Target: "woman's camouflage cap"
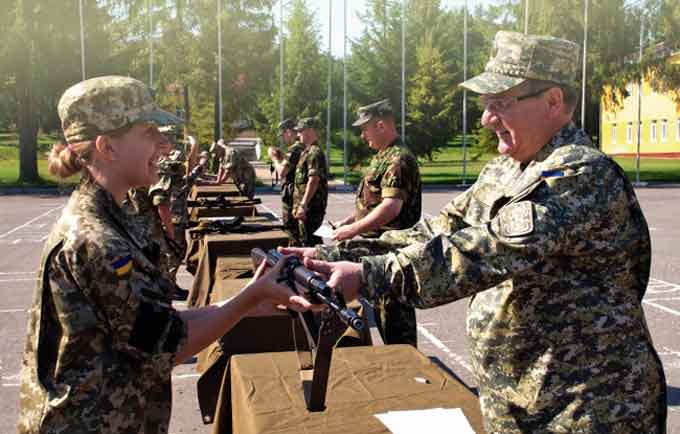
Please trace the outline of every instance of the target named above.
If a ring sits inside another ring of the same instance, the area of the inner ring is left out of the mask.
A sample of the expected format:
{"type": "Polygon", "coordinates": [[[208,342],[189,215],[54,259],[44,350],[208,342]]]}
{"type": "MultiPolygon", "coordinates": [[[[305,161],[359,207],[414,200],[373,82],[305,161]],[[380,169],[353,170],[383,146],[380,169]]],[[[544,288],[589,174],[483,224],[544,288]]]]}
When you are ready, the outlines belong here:
{"type": "Polygon", "coordinates": [[[548,36],[526,35],[520,33],[507,31],[499,31],[496,35],[494,42],[495,56],[487,64],[483,73],[459,85],[479,94],[495,94],[507,91],[529,79],[550,81],[559,84],[573,86],[577,85],[577,76],[579,65],[579,45],[567,40],[548,36]]]}
{"type": "Polygon", "coordinates": [[[82,81],[66,90],[59,101],[58,111],[66,141],[72,143],[96,139],[97,136],[140,122],[151,122],[160,126],[183,123],[181,119],[157,107],[147,86],[140,81],[132,78],[121,76],[103,76],[82,81]]]}
{"type": "Polygon", "coordinates": [[[383,99],[383,100],[361,107],[357,110],[357,114],[358,118],[351,126],[358,127],[364,124],[374,118],[393,114],[393,110],[391,105],[389,99],[383,99]]]}

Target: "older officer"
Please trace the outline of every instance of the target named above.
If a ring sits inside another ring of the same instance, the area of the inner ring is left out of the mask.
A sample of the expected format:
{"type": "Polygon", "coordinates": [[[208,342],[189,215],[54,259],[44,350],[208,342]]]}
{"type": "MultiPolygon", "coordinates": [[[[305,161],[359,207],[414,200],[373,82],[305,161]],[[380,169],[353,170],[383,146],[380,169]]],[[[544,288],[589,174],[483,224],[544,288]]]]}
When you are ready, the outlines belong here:
{"type": "Polygon", "coordinates": [[[577,98],[578,45],[562,39],[501,31],[495,37],[496,54],[482,73],[461,85],[480,94],[485,109],[481,123],[497,133],[499,156],[484,167],[476,183],[444,208],[438,217],[423,219],[409,230],[387,232],[375,243],[345,252],[319,250],[321,258],[354,258],[360,262],[329,263],[307,260],[308,266],[331,275],[330,284],[342,287],[348,298],[356,297],[360,287],[364,297],[396,297],[417,306],[432,307],[471,296],[467,320],[471,356],[479,387],[481,407],[487,433],[556,433],[603,434],[664,433],[666,416],[665,381],[661,363],[653,347],[641,303],[649,280],[651,251],[648,228],[634,192],[622,169],[612,160],[594,148],[586,134],[571,122],[577,98]],[[367,251],[381,254],[363,257],[367,251]]]}
{"type": "MultiPolygon", "coordinates": [[[[376,238],[386,231],[412,227],[420,218],[422,209],[421,200],[421,180],[416,158],[403,144],[397,132],[393,111],[390,102],[386,99],[357,109],[358,119],[352,125],[362,129],[361,135],[371,148],[378,152],[372,159],[357,191],[355,212],[337,223],[334,238],[340,241],[352,238],[357,235],[369,238],[376,238]]],[[[417,347],[416,315],[414,308],[392,298],[387,298],[375,304],[377,325],[386,344],[410,344],[417,347]]]]}
{"type": "Polygon", "coordinates": [[[282,210],[282,219],[285,230],[289,237],[289,245],[301,245],[298,225],[293,216],[293,196],[296,170],[300,157],[305,147],[300,141],[296,140],[295,124],[291,119],[287,119],[278,124],[281,135],[282,141],[289,147],[284,159],[282,158],[281,151],[273,146],[269,148],[269,156],[274,164],[277,171],[282,180],[281,190],[282,210]]]}

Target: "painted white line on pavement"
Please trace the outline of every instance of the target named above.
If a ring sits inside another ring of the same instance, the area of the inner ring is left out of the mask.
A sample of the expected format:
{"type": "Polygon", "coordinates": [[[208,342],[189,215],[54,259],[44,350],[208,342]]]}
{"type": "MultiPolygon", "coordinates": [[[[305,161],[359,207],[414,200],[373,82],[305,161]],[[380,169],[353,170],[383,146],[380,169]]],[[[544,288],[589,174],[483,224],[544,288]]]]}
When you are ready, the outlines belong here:
{"type": "Polygon", "coordinates": [[[64,205],[59,205],[59,206],[51,209],[43,213],[21,225],[16,227],[5,233],[0,235],[0,239],[4,238],[13,233],[21,229],[30,225],[34,222],[44,217],[57,210],[61,209],[64,205]]]}
{"type": "Polygon", "coordinates": [[[665,298],[659,298],[645,299],[652,302],[665,301],[680,301],[680,297],[669,297],[665,298]]]}
{"type": "Polygon", "coordinates": [[[680,316],[680,312],[662,305],[646,300],[643,300],[643,303],[657,308],[666,312],[672,314],[676,316],[680,316]]]}
{"type": "Polygon", "coordinates": [[[37,273],[34,271],[29,271],[27,272],[0,272],[0,276],[9,275],[26,275],[28,274],[32,275],[37,273]]]}
{"type": "Polygon", "coordinates": [[[6,279],[0,280],[0,283],[19,282],[26,281],[34,281],[37,279],[35,278],[32,279],[6,279]]]}
{"type": "Polygon", "coordinates": [[[264,210],[272,214],[276,219],[280,221],[281,219],[279,215],[270,208],[267,206],[263,204],[259,204],[260,207],[264,208],[264,210]]]}
{"type": "Polygon", "coordinates": [[[201,374],[191,373],[193,374],[182,374],[172,375],[172,378],[173,380],[178,379],[182,379],[197,378],[201,376],[201,374]]]}
{"type": "Polygon", "coordinates": [[[11,313],[21,313],[28,312],[28,310],[24,309],[0,309],[0,314],[11,313]]]}
{"type": "Polygon", "coordinates": [[[17,239],[12,242],[11,243],[11,244],[16,245],[20,243],[21,243],[22,239],[17,239]]]}
{"type": "Polygon", "coordinates": [[[465,359],[465,358],[453,352],[445,345],[435,336],[431,333],[424,327],[422,325],[418,325],[417,328],[420,333],[439,349],[445,353],[449,358],[450,360],[455,362],[462,366],[466,369],[471,373],[473,373],[472,367],[465,359]]]}

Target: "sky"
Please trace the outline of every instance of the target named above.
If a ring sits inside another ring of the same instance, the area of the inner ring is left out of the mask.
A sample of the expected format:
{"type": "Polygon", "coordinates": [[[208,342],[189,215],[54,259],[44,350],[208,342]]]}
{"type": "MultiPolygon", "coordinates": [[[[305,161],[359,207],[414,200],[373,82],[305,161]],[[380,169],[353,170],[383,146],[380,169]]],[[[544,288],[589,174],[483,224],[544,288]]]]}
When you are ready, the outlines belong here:
{"type": "MultiPolygon", "coordinates": [[[[347,5],[347,36],[352,39],[359,37],[363,30],[362,24],[357,16],[357,12],[363,12],[366,7],[366,2],[363,0],[307,0],[307,3],[314,12],[319,25],[321,36],[321,46],[324,51],[327,50],[328,44],[329,22],[329,1],[332,5],[332,21],[331,26],[332,34],[331,38],[332,42],[332,52],[335,57],[342,57],[344,50],[343,42],[344,24],[344,16],[343,12],[344,2],[346,1],[347,5]]],[[[458,8],[462,8],[464,4],[465,0],[442,0],[442,6],[447,9],[458,8]]],[[[471,11],[478,4],[483,4],[490,3],[492,0],[468,0],[468,7],[471,11]]],[[[280,2],[274,7],[274,12],[277,22],[280,20],[280,2]]],[[[347,47],[348,53],[351,47],[348,42],[347,47]]],[[[287,2],[286,0],[279,0],[284,2],[284,8],[287,2]]],[[[284,9],[284,17],[286,13],[284,9]]]]}

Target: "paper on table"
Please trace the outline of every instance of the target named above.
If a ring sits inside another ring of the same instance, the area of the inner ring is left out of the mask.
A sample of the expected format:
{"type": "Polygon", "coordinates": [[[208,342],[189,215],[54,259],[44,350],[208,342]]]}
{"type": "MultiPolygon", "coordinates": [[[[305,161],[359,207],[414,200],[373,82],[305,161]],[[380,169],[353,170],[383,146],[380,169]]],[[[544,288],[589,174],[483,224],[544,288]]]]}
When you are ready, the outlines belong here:
{"type": "Polygon", "coordinates": [[[334,229],[328,224],[325,220],[322,224],[314,233],[315,236],[321,237],[326,245],[330,245],[334,243],[333,238],[334,229]]]}
{"type": "Polygon", "coordinates": [[[457,408],[452,409],[434,408],[435,409],[396,411],[392,411],[374,415],[394,434],[421,434],[423,431],[423,427],[427,427],[428,434],[475,434],[475,433],[461,409],[457,408]]]}

